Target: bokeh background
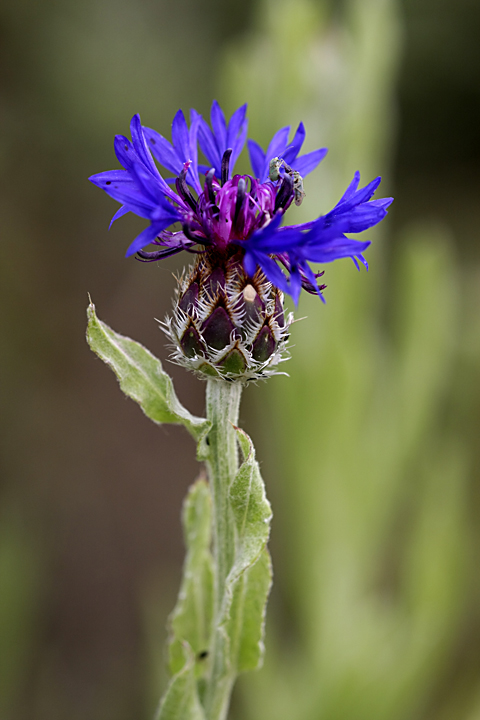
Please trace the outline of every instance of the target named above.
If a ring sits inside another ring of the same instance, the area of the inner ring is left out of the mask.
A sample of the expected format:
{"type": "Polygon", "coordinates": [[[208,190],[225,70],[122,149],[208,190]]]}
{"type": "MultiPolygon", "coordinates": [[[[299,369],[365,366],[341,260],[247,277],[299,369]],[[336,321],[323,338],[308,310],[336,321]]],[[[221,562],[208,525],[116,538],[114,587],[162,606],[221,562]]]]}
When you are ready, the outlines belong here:
{"type": "MultiPolygon", "coordinates": [[[[271,541],[276,583],[270,600],[265,667],[239,681],[230,717],[234,720],[472,720],[480,719],[480,311],[480,179],[480,4],[475,0],[180,0],[42,0],[4,0],[0,10],[1,64],[1,261],[0,366],[2,381],[0,515],[0,720],[144,720],[151,717],[166,682],[163,651],[166,618],[175,601],[183,554],[179,515],[183,496],[198,471],[192,442],[181,428],[153,426],[120,392],[112,374],[89,352],[84,337],[88,291],[103,321],[140,341],[167,362],[164,340],[155,321],[169,310],[178,260],[144,265],[122,257],[142,220],[125,217],[106,232],[116,204],[85,180],[90,174],[117,167],[112,145],[114,133],[127,133],[130,116],[140,111],[143,122],[167,135],[175,110],[193,107],[206,115],[215,96],[229,112],[248,101],[251,135],[265,146],[276,128],[306,122],[308,150],[328,144],[331,152],[307,182],[303,208],[290,210],[292,223],[328,211],[359,168],[365,181],[383,175],[382,193],[396,196],[387,223],[371,234],[370,273],[358,273],[348,260],[326,268],[327,306],[303,296],[296,314],[309,317],[294,326],[289,375],[246,390],[240,419],[255,440],[275,514],[271,541]]],[[[203,384],[169,364],[181,400],[194,412],[203,413],[203,384]]]]}

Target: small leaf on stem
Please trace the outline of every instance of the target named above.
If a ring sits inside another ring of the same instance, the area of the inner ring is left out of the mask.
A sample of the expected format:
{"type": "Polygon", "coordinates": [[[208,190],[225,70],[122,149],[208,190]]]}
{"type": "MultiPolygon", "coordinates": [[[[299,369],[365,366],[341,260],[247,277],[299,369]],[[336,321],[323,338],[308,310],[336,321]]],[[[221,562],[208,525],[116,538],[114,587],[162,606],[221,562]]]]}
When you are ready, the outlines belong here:
{"type": "Polygon", "coordinates": [[[97,318],[94,305],[91,301],[87,311],[88,322],[87,331],[87,341],[92,349],[106,364],[110,366],[118,378],[121,388],[126,395],[137,402],[147,417],[159,424],[163,423],[182,424],[198,442],[209,430],[210,424],[208,420],[193,416],[180,402],[176,396],[171,378],[164,372],[160,361],[141,344],[117,333],[97,318]]]}

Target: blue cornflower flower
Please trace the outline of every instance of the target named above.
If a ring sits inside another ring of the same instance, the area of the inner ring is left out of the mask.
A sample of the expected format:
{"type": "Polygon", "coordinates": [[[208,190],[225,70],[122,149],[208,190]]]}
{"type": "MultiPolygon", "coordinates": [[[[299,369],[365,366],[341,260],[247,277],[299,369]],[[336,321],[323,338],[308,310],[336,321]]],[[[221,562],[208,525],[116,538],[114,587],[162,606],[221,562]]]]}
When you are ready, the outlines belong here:
{"type": "Polygon", "coordinates": [[[129,211],[149,220],[150,224],[130,245],[126,256],[137,254],[143,261],[152,261],[183,250],[202,253],[220,267],[234,256],[251,278],[259,268],[278,289],[291,294],[296,303],[302,287],[321,296],[322,287],[315,282],[322,273],[315,274],[308,263],[326,263],[342,257],[351,257],[358,267],[358,260],[366,265],[363,253],[370,243],[349,239],[346,234],[362,232],[382,220],[392,199],[370,200],[380,181],[380,177],[359,190],[359,172],[331,212],[314,221],[295,226],[280,227],[283,216],[292,202],[300,203],[303,196],[302,177],[312,171],[327,153],[324,148],[299,156],[305,136],[303,122],[299,125],[292,140],[288,142],[290,127],[284,127],[275,134],[265,153],[252,139],[248,142],[253,175],[231,175],[231,170],[245,143],[247,129],[246,104],[237,109],[228,123],[217,101],[211,107],[211,129],[199,113],[192,109],[190,129],[181,110],[173,119],[171,143],[154,130],[142,126],[138,114],[131,121],[131,141],[120,135],[115,138],[115,152],[124,169],[100,173],[89,179],[122,204],[112,221],[129,211]],[[151,152],[161,165],[178,177],[168,182],[163,178],[153,160],[151,152]],[[198,165],[197,144],[199,144],[210,165],[198,165]],[[161,248],[149,253],[143,249],[151,243],[161,248]],[[174,223],[180,223],[181,230],[168,230],[174,223]]]}
{"type": "Polygon", "coordinates": [[[196,263],[181,280],[174,315],[166,320],[166,331],[174,343],[176,361],[210,376],[244,380],[267,376],[282,358],[293,316],[284,317],[283,293],[291,294],[296,304],[302,288],[323,298],[324,285],[317,284],[324,271],[315,273],[310,264],[323,264],[349,256],[359,268],[359,261],[368,267],[363,253],[371,243],[347,237],[373,227],[385,217],[391,198],[372,200],[381,178],[359,189],[360,174],[356,174],[343,196],[331,211],[315,220],[295,226],[281,226],[284,215],[293,201],[298,205],[303,201],[303,177],[314,169],[327,153],[326,148],[299,155],[306,135],[301,122],[289,143],[290,127],[284,127],[275,134],[266,151],[253,141],[248,142],[253,175],[232,175],[233,167],[245,144],[247,131],[246,104],[237,109],[228,122],[216,100],[211,107],[211,128],[198,112],[190,110],[190,128],[181,110],[177,111],[172,124],[172,143],[154,130],[142,126],[138,114],[131,121],[131,140],[121,135],[115,137],[115,153],[124,169],[100,173],[89,178],[122,205],[111,222],[129,211],[150,221],[128,248],[127,256],[136,255],[142,261],[154,261],[184,250],[197,254],[196,263]],[[164,180],[153,159],[152,153],[158,163],[176,176],[164,180]],[[209,164],[198,164],[198,145],[209,164]],[[150,243],[158,247],[153,251],[144,250],[150,243]]]}

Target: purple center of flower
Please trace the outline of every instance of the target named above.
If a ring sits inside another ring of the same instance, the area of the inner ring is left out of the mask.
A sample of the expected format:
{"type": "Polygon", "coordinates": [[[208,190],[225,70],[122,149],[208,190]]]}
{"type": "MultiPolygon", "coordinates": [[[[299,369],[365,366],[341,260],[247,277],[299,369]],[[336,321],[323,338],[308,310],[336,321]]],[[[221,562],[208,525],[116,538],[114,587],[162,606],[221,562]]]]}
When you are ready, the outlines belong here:
{"type": "MultiPolygon", "coordinates": [[[[182,218],[182,232],[186,239],[192,243],[210,247],[221,254],[227,253],[227,246],[233,244],[235,253],[241,248],[241,243],[249,238],[254,232],[267,225],[277,212],[285,212],[293,201],[295,196],[293,179],[287,174],[277,182],[261,182],[250,175],[236,175],[229,180],[229,165],[232,149],[227,149],[223,155],[221,178],[216,177],[214,167],[206,173],[203,192],[195,199],[186,181],[187,174],[191,163],[186,162],[182,171],[175,181],[176,190],[184,205],[178,208],[182,218]]],[[[141,250],[136,253],[143,260],[152,261],[164,255],[164,250],[154,253],[141,250]]],[[[152,242],[164,245],[166,233],[161,233],[159,239],[152,242]]]]}

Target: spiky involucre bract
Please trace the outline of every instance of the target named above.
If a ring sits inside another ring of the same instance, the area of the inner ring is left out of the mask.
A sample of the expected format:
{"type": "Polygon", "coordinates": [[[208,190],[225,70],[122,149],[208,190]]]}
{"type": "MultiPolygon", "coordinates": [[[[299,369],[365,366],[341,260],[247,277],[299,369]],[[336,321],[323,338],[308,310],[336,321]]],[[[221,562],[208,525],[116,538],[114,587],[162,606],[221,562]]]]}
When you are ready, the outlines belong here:
{"type": "Polygon", "coordinates": [[[293,321],[293,313],[285,317],[282,292],[271,283],[260,269],[250,278],[245,274],[240,256],[233,256],[223,261],[205,253],[178,280],[178,286],[172,315],[167,317],[162,325],[173,345],[173,360],[202,376],[243,382],[265,378],[278,372],[278,364],[289,357],[286,351],[290,326],[293,321]]]}

